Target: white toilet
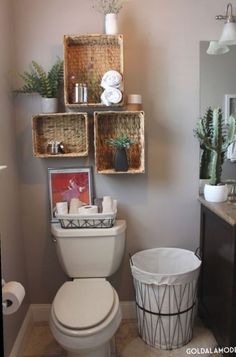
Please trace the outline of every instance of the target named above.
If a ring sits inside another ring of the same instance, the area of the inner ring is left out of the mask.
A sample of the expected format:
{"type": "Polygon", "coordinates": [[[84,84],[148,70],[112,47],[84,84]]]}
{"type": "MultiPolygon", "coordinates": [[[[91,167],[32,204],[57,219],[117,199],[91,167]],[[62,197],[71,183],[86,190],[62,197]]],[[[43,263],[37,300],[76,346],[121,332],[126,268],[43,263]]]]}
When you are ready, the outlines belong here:
{"type": "Polygon", "coordinates": [[[115,224],[112,228],[85,229],[62,229],[59,223],[52,223],[51,228],[51,232],[55,239],[59,260],[66,274],[74,279],[64,283],[58,291],[52,304],[50,319],[50,327],[53,334],[58,343],[65,349],[70,357],[110,357],[110,341],[117,330],[120,324],[122,318],[119,303],[119,299],[115,290],[106,279],[114,273],[119,268],[124,252],[126,224],[125,220],[117,220],[115,224]]]}

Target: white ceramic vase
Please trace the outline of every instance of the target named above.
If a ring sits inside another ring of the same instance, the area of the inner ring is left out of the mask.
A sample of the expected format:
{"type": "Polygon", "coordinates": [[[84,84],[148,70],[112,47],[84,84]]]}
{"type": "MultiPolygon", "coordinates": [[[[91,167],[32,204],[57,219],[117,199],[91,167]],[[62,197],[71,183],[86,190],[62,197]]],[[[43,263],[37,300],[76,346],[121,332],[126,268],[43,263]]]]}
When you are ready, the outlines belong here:
{"type": "Polygon", "coordinates": [[[45,113],[56,113],[58,109],[58,99],[56,98],[48,98],[42,97],[42,112],[45,113]]]}
{"type": "Polygon", "coordinates": [[[223,202],[227,200],[228,194],[228,189],[227,185],[215,185],[205,184],[204,191],[204,197],[206,201],[211,202],[223,202]]]}
{"type": "Polygon", "coordinates": [[[118,34],[118,27],[117,18],[117,14],[113,13],[110,13],[105,15],[105,33],[109,35],[113,35],[118,34]]]}
{"type": "Polygon", "coordinates": [[[210,179],[200,179],[199,182],[199,194],[202,195],[203,195],[204,191],[205,184],[209,184],[210,179]]]}

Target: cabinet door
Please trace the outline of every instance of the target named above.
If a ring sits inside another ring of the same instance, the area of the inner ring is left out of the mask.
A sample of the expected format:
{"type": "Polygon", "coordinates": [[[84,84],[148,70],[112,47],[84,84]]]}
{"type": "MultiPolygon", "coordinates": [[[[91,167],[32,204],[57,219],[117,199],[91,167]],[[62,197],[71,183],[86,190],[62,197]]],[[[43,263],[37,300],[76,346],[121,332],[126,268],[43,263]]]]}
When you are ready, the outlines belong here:
{"type": "Polygon", "coordinates": [[[232,312],[233,292],[234,258],[234,244],[233,227],[216,215],[204,207],[202,207],[201,224],[201,242],[203,265],[202,263],[201,286],[201,303],[204,310],[205,310],[207,319],[215,334],[220,345],[225,346],[230,345],[230,336],[232,312]]]}

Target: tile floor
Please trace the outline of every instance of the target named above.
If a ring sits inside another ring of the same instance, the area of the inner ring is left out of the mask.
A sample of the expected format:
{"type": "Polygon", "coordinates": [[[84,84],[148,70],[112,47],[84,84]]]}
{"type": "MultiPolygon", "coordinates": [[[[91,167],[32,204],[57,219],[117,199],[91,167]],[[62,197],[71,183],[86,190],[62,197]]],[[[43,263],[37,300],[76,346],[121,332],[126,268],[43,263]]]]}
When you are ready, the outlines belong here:
{"type": "MultiPolygon", "coordinates": [[[[123,320],[123,321],[113,340],[112,347],[112,357],[175,357],[188,356],[185,349],[198,347],[209,348],[213,348],[216,346],[216,342],[211,332],[199,321],[196,322],[194,330],[194,336],[191,342],[187,345],[177,350],[169,351],[157,350],[146,345],[138,335],[137,324],[135,320],[123,320]]],[[[66,356],[65,352],[57,343],[54,339],[50,331],[48,324],[46,323],[36,323],[33,328],[24,348],[24,352],[22,357],[45,357],[49,356],[54,357],[64,357],[66,356]]],[[[221,357],[218,353],[216,357],[221,357]]],[[[210,356],[215,357],[212,353],[210,356]]]]}

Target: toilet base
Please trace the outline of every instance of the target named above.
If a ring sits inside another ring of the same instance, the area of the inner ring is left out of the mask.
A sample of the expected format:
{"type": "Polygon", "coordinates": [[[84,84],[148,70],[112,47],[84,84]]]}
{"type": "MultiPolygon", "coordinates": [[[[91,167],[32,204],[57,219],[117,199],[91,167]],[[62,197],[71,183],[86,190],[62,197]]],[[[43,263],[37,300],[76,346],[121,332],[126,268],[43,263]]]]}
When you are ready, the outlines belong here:
{"type": "Polygon", "coordinates": [[[110,341],[96,349],[83,351],[79,352],[80,353],[67,352],[67,357],[110,357],[111,355],[110,341]]]}

